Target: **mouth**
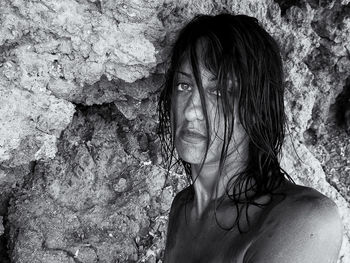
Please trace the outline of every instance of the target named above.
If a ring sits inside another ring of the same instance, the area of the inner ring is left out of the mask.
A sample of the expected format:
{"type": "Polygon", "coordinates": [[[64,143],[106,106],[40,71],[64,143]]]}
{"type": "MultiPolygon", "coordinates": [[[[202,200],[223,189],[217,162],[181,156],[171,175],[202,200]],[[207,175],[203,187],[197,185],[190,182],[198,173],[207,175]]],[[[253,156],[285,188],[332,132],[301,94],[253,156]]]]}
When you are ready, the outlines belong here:
{"type": "Polygon", "coordinates": [[[179,134],[180,138],[185,141],[192,143],[198,143],[206,140],[206,136],[196,131],[192,130],[189,130],[185,129],[187,130],[181,130],[179,134]]]}

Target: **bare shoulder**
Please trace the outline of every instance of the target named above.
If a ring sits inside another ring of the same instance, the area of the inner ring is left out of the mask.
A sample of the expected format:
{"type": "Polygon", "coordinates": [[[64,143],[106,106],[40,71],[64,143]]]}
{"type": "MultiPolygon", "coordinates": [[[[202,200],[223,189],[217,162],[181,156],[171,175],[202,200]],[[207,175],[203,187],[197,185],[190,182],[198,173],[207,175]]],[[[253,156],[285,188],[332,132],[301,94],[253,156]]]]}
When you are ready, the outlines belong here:
{"type": "Polygon", "coordinates": [[[321,263],[336,262],[341,244],[342,240],[342,225],[337,206],[332,200],[315,190],[311,188],[291,184],[287,184],[283,190],[285,198],[276,204],[265,214],[260,233],[247,252],[244,262],[254,262],[258,263],[267,262],[301,262],[316,262],[321,263]]]}
{"type": "Polygon", "coordinates": [[[289,184],[288,183],[284,188],[285,197],[284,200],[277,204],[271,212],[269,216],[273,216],[284,220],[291,221],[296,221],[300,220],[304,221],[311,220],[313,224],[317,221],[323,221],[336,223],[340,221],[340,217],[338,211],[338,209],[336,205],[331,199],[312,188],[299,185],[289,184]],[[295,215],[291,217],[288,215],[295,215]]]}

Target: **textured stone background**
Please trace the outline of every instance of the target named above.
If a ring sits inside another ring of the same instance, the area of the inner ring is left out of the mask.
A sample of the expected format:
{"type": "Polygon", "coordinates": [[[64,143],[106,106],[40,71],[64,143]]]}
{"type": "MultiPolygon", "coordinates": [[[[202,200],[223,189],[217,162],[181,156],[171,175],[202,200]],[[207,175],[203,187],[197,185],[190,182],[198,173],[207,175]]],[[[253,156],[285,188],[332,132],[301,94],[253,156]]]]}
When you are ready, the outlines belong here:
{"type": "Polygon", "coordinates": [[[339,262],[350,263],[350,160],[350,5],[348,0],[337,1],[307,0],[249,0],[194,0],[190,1],[148,0],[81,0],[69,1],[1,0],[0,5],[0,205],[0,261],[20,263],[91,262],[161,262],[167,223],[167,215],[173,196],[186,185],[184,176],[173,172],[166,178],[159,152],[159,141],[156,135],[157,116],[156,105],[168,60],[169,50],[178,30],[197,13],[215,14],[225,11],[255,16],[280,44],[285,64],[286,90],[286,104],[290,134],[287,138],[282,162],[285,168],[298,183],[314,187],[334,200],[340,209],[344,225],[344,240],[339,262]]]}

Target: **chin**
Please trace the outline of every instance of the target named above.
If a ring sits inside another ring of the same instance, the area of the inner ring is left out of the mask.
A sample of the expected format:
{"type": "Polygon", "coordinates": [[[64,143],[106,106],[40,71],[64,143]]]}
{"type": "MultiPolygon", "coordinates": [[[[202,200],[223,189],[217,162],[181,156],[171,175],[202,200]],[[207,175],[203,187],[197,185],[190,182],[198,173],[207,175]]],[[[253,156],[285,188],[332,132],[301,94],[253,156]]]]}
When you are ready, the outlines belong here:
{"type": "Polygon", "coordinates": [[[205,149],[205,144],[204,146],[194,145],[189,145],[182,143],[175,143],[176,149],[180,158],[185,161],[192,164],[198,164],[202,163],[204,157],[205,149]]]}
{"type": "Polygon", "coordinates": [[[195,164],[201,164],[202,162],[202,158],[203,158],[202,156],[197,158],[193,156],[181,156],[181,158],[182,160],[188,162],[186,163],[195,164]]]}

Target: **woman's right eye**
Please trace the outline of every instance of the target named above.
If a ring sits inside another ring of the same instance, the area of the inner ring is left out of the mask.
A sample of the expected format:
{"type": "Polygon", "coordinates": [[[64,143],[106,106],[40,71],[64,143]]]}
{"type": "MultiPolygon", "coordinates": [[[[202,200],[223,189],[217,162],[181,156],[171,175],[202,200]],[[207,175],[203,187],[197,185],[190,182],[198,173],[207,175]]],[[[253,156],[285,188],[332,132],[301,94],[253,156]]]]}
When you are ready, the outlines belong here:
{"type": "Polygon", "coordinates": [[[176,86],[177,91],[189,91],[191,90],[191,86],[189,84],[185,83],[178,83],[176,86]]]}

